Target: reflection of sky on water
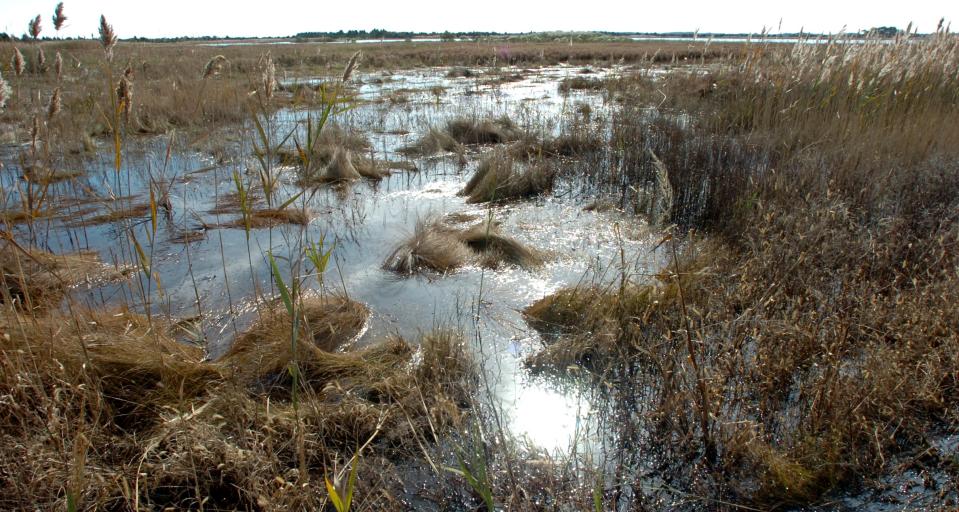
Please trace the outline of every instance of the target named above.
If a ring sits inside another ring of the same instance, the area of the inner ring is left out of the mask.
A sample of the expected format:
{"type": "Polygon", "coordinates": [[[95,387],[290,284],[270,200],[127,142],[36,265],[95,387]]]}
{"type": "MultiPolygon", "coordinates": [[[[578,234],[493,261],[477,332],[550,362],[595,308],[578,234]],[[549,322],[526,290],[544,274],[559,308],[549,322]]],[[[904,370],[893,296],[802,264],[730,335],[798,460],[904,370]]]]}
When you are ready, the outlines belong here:
{"type": "MultiPolygon", "coordinates": [[[[87,175],[79,180],[53,185],[55,197],[83,197],[89,189],[106,196],[111,188],[134,197],[120,201],[125,207],[143,203],[150,178],[169,181],[173,215],[160,220],[151,263],[164,288],[151,297],[154,312],[181,318],[203,314],[202,326],[212,358],[221,355],[234,335],[255,320],[253,276],[269,296],[270,270],[265,255],[268,249],[281,258],[293,254],[293,246],[304,239],[336,241],[333,267],[326,276],[325,287],[367,304],[372,312],[369,328],[357,344],[370,344],[388,334],[399,334],[414,342],[421,333],[438,326],[462,328],[469,340],[482,340],[478,358],[515,434],[547,449],[566,447],[589,407],[573,395],[530,380],[521,359],[542,346],[538,335],[527,326],[520,312],[533,302],[562,287],[604,278],[605,273],[618,273],[620,246],[627,256],[628,270],[637,273],[657,264],[647,236],[618,237],[611,226],[617,223],[635,233],[644,231],[641,221],[614,213],[584,212],[584,185],[560,182],[554,195],[493,207],[492,214],[504,233],[551,255],[546,265],[536,270],[505,268],[493,271],[470,266],[445,275],[429,274],[403,278],[383,270],[382,263],[391,249],[412,233],[418,219],[463,211],[487,219],[489,207],[468,204],[457,195],[488,148],[471,148],[465,167],[453,155],[415,159],[419,172],[396,171],[378,184],[358,183],[346,190],[321,189],[309,196],[308,207],[314,218],[305,230],[291,226],[252,230],[248,241],[243,229],[206,229],[205,238],[188,246],[170,241],[174,234],[216,226],[236,218],[235,214],[211,214],[217,197],[233,191],[233,172],[253,184],[255,175],[248,135],[236,134],[226,144],[233,161],[218,163],[204,153],[204,146],[174,148],[173,158],[165,164],[166,136],[127,144],[121,182],[117,184],[108,148],[82,162],[87,175]],[[482,286],[482,304],[478,321],[468,321],[482,286]]],[[[447,78],[445,68],[397,74],[377,84],[374,74],[362,76],[361,96],[369,100],[402,88],[407,90],[411,101],[400,106],[366,101],[336,119],[341,127],[370,134],[376,159],[405,160],[396,149],[455,116],[495,117],[508,113],[523,129],[544,125],[554,133],[575,116],[572,104],[587,101],[600,116],[607,107],[598,95],[575,92],[568,98],[557,93],[557,81],[576,74],[579,68],[558,66],[524,74],[520,80],[494,86],[484,85],[484,79],[447,78]],[[437,84],[447,88],[439,99],[429,90],[437,84]]],[[[35,233],[40,246],[58,252],[96,250],[106,262],[121,264],[134,261],[124,230],[110,224],[67,229],[61,220],[45,221],[35,233]]],[[[78,299],[94,308],[104,303],[138,305],[140,297],[126,286],[114,285],[78,292],[78,299]]],[[[15,203],[19,175],[14,150],[7,148],[0,155],[7,167],[0,175],[8,206],[15,203]]],[[[281,197],[291,197],[297,192],[291,167],[281,170],[281,197]]],[[[288,133],[300,112],[285,111],[279,114],[277,133],[288,133]]],[[[93,214],[80,205],[65,209],[70,220],[101,213],[104,205],[93,205],[93,214]]],[[[141,234],[148,220],[132,219],[124,225],[141,234]]]]}

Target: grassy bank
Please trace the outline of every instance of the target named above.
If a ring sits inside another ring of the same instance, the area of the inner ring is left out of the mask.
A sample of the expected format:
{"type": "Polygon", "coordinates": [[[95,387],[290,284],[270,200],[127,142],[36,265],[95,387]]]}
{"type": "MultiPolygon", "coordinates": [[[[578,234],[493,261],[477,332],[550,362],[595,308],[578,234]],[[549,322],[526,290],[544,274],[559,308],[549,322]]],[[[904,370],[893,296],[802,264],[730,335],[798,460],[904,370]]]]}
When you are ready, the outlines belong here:
{"type": "Polygon", "coordinates": [[[814,505],[908,467],[949,468],[951,454],[939,454],[930,441],[938,435],[956,432],[959,365],[959,313],[957,309],[959,229],[959,133],[955,121],[959,108],[959,40],[943,32],[936,38],[917,43],[753,48],[737,66],[701,73],[674,73],[661,80],[626,78],[609,83],[609,96],[621,104],[612,118],[611,166],[584,176],[605,187],[620,206],[642,211],[643,198],[657,182],[658,160],[664,164],[674,199],[668,217],[678,235],[663,240],[669,262],[654,280],[624,275],[618,287],[563,289],[528,308],[527,317],[552,342],[527,362],[536,371],[562,371],[579,364],[601,380],[615,382],[614,406],[630,418],[620,429],[622,454],[614,483],[607,481],[607,498],[616,503],[652,500],[628,469],[651,457],[671,486],[712,506],[725,502],[764,509],[814,505]]]}

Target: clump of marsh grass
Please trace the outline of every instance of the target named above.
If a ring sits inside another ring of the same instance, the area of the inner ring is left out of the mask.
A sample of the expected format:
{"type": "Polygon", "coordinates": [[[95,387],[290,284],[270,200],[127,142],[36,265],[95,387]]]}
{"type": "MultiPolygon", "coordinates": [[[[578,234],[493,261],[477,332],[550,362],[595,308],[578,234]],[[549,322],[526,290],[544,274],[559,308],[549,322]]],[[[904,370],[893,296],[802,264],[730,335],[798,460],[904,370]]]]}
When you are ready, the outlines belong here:
{"type": "Polygon", "coordinates": [[[119,205],[118,207],[108,206],[106,212],[101,213],[88,217],[82,217],[74,219],[68,223],[68,227],[80,227],[97,225],[118,222],[127,219],[148,217],[151,212],[151,206],[147,203],[132,203],[134,204],[119,205]]]}
{"type": "Polygon", "coordinates": [[[541,252],[526,246],[513,238],[502,234],[498,224],[494,222],[480,222],[458,233],[458,238],[464,243],[477,255],[482,266],[495,269],[503,265],[514,265],[526,269],[531,269],[541,266],[544,262],[544,257],[541,252]]]}
{"type": "Polygon", "coordinates": [[[363,134],[345,131],[335,126],[323,127],[323,131],[315,139],[312,156],[306,158],[298,152],[303,150],[298,148],[295,153],[287,151],[278,154],[282,161],[300,166],[299,175],[300,186],[311,186],[326,183],[348,182],[363,178],[379,180],[388,175],[389,171],[371,157],[362,156],[367,152],[371,153],[369,139],[363,134]],[[304,166],[304,161],[308,162],[308,166],[304,166]]]}
{"type": "Polygon", "coordinates": [[[536,196],[552,190],[555,172],[548,162],[541,160],[530,163],[517,163],[507,150],[497,150],[480,163],[476,171],[459,194],[467,197],[467,203],[477,203],[495,201],[503,201],[536,196]]]}
{"type": "Polygon", "coordinates": [[[383,263],[385,269],[402,274],[408,275],[425,270],[447,273],[472,263],[489,268],[498,268],[504,265],[514,265],[527,269],[537,268],[545,261],[543,254],[501,233],[498,223],[482,222],[465,228],[450,225],[469,221],[453,217],[442,220],[429,218],[418,221],[413,235],[395,248],[383,263]]]}
{"type": "Polygon", "coordinates": [[[502,116],[495,119],[479,119],[462,117],[453,119],[447,122],[445,130],[448,135],[461,144],[499,144],[514,141],[522,137],[522,132],[508,116],[502,116]]]}
{"type": "Polygon", "coordinates": [[[81,253],[56,255],[36,248],[24,248],[14,242],[7,240],[0,243],[0,270],[3,287],[2,301],[6,303],[14,302],[27,309],[43,309],[58,306],[70,289],[82,284],[98,284],[125,278],[125,274],[103,264],[95,253],[81,253]]]}
{"type": "Polygon", "coordinates": [[[423,270],[430,270],[442,273],[446,273],[456,269],[466,264],[471,260],[472,254],[468,247],[458,238],[455,230],[440,222],[430,219],[425,219],[417,222],[413,235],[393,250],[384,263],[384,268],[391,271],[408,275],[423,270]]]}
{"type": "Polygon", "coordinates": [[[426,134],[414,142],[399,149],[400,153],[410,156],[428,156],[443,152],[450,152],[458,154],[462,154],[465,150],[461,144],[448,134],[436,128],[431,128],[426,134]]]}
{"type": "MultiPolygon", "coordinates": [[[[163,508],[192,505],[232,509],[257,508],[267,503],[283,508],[321,509],[327,503],[324,495],[297,484],[323,480],[326,469],[342,463],[343,454],[362,450],[354,503],[368,509],[386,484],[393,493],[402,488],[400,478],[384,478],[383,472],[394,465],[421,458],[428,445],[458,426],[472,394],[473,367],[460,335],[445,331],[428,332],[415,346],[396,337],[355,352],[314,352],[316,359],[301,358],[305,377],[298,407],[277,386],[258,378],[262,369],[241,370],[240,365],[269,362],[271,349],[282,351],[269,337],[259,355],[242,362],[239,354],[212,364],[204,360],[201,349],[174,341],[168,324],[125,311],[105,313],[76,309],[72,316],[57,312],[25,322],[6,309],[0,313],[0,393],[17,405],[5,412],[0,470],[6,474],[44,474],[51,478],[26,484],[18,479],[0,490],[0,502],[9,505],[63,503],[64,491],[78,508],[102,508],[122,502],[133,507],[163,508]],[[120,489],[106,477],[121,469],[132,455],[138,469],[127,489],[120,489]],[[305,428],[303,461],[289,442],[305,428]],[[305,475],[290,470],[299,466],[310,472],[305,475]],[[95,450],[90,447],[110,445],[111,451],[95,450]],[[53,435],[67,446],[49,442],[53,435]],[[22,457],[24,448],[34,456],[22,457]],[[233,484],[220,484],[223,477],[233,484]]],[[[337,321],[334,314],[311,319],[318,324],[337,321]]]]}
{"type": "MultiPolygon", "coordinates": [[[[218,363],[228,369],[244,381],[251,382],[267,378],[274,379],[283,379],[290,362],[293,358],[291,339],[293,321],[286,310],[279,307],[272,307],[260,315],[260,319],[246,332],[234,341],[230,349],[218,363]]],[[[352,340],[364,329],[369,313],[368,309],[360,303],[338,296],[305,297],[296,312],[299,316],[298,350],[297,361],[300,365],[320,364],[328,354],[335,351],[352,340]]],[[[310,372],[304,372],[309,378],[310,372]]]]}
{"type": "Polygon", "coordinates": [[[565,94],[575,90],[582,91],[598,91],[606,88],[606,81],[601,79],[593,78],[582,76],[578,76],[564,79],[559,83],[558,88],[559,92],[565,94]]]}
{"type": "Polygon", "coordinates": [[[322,182],[344,182],[353,181],[362,178],[361,174],[357,169],[354,163],[352,152],[348,149],[341,147],[334,147],[327,162],[320,170],[319,176],[312,178],[307,176],[307,180],[313,179],[322,182]]]}

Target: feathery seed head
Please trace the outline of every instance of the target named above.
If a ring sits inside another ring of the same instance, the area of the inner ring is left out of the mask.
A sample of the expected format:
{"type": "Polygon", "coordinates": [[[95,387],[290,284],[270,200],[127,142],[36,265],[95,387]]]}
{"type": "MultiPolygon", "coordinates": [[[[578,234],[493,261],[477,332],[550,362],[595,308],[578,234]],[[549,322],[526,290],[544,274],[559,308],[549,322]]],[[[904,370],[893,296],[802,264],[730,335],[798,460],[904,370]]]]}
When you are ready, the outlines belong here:
{"type": "Polygon", "coordinates": [[[54,91],[49,103],[48,108],[48,120],[52,120],[61,110],[61,90],[58,86],[54,91]]]}
{"type": "Polygon", "coordinates": [[[353,72],[358,65],[361,54],[362,52],[358,51],[353,54],[348,63],[343,74],[342,81],[345,82],[349,81],[353,72]]]}
{"type": "Polygon", "coordinates": [[[262,76],[262,91],[266,99],[272,99],[276,87],[275,66],[271,55],[268,53],[266,57],[262,76]]]}
{"type": "Polygon", "coordinates": [[[52,19],[55,30],[59,31],[63,26],[67,18],[64,13],[64,2],[59,2],[56,7],[54,15],[52,19]]]}
{"type": "Polygon", "coordinates": [[[108,60],[112,61],[113,53],[113,49],[117,42],[117,37],[111,25],[106,21],[105,16],[101,15],[99,31],[100,41],[105,51],[108,60]]]}
{"type": "Polygon", "coordinates": [[[58,51],[56,54],[54,62],[54,67],[56,75],[58,82],[61,78],[62,74],[63,61],[61,53],[58,51]]]}
{"type": "Polygon", "coordinates": [[[30,21],[28,29],[29,34],[34,40],[38,39],[40,33],[42,28],[41,25],[41,16],[38,14],[35,18],[30,21]]]}
{"type": "Polygon", "coordinates": [[[207,79],[219,74],[221,70],[223,65],[228,60],[222,55],[216,55],[209,60],[205,66],[202,78],[207,79]]]}
{"type": "Polygon", "coordinates": [[[16,75],[18,76],[22,75],[25,69],[25,60],[19,48],[14,48],[14,53],[12,59],[12,67],[14,70],[16,75]]]}

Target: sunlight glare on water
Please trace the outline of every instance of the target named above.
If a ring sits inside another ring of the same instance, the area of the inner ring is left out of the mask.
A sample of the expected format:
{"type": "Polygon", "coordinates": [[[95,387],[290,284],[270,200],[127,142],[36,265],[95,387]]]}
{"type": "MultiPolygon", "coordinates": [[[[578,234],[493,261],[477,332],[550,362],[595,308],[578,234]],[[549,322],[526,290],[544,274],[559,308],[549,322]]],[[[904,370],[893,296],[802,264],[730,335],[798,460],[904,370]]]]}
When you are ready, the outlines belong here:
{"type": "Polygon", "coordinates": [[[513,434],[532,445],[549,450],[565,450],[575,443],[581,435],[582,421],[589,415],[590,409],[589,404],[584,401],[575,393],[564,394],[536,384],[532,384],[519,388],[511,406],[513,415],[512,420],[513,434]]]}

